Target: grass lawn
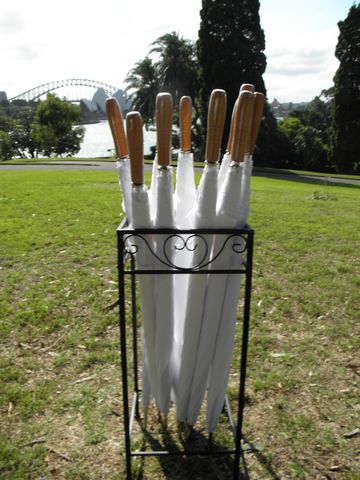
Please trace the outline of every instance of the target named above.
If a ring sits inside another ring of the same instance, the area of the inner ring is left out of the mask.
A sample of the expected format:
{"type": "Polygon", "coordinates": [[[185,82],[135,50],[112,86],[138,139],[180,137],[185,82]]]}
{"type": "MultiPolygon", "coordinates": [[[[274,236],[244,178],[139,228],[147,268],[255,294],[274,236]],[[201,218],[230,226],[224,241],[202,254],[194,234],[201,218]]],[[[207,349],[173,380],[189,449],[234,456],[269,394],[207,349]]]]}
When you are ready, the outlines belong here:
{"type": "MultiPolygon", "coordinates": [[[[83,171],[0,171],[0,203],[1,211],[0,274],[1,288],[0,311],[0,478],[12,480],[49,478],[60,479],[124,479],[119,339],[117,309],[105,310],[117,298],[116,245],[115,230],[121,219],[121,203],[115,173],[83,171]]],[[[244,433],[259,448],[245,453],[246,468],[251,479],[339,479],[356,480],[360,479],[359,310],[360,189],[355,187],[255,177],[252,183],[252,211],[250,222],[255,231],[253,295],[244,433]]],[[[179,459],[148,459],[143,463],[133,462],[138,479],[230,479],[230,462],[219,457],[179,459]]],[[[235,361],[229,391],[231,400],[235,398],[236,366],[235,361]]],[[[221,425],[215,440],[219,443],[229,442],[221,425]]],[[[150,415],[149,431],[155,433],[159,429],[150,415]]],[[[135,443],[141,446],[142,437],[136,428],[135,443]]],[[[177,442],[175,433],[170,431],[172,441],[177,442]]]]}

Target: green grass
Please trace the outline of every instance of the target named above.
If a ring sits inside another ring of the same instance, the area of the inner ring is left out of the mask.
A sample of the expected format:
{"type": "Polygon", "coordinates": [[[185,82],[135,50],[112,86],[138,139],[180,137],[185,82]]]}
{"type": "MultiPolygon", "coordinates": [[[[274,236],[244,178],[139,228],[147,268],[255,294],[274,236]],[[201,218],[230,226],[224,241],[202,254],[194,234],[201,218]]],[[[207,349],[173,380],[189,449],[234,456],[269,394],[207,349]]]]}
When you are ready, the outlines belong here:
{"type": "MultiPolygon", "coordinates": [[[[0,313],[0,478],[12,480],[25,478],[124,479],[121,395],[117,315],[116,310],[104,311],[117,297],[116,274],[116,229],[122,217],[117,179],[113,172],[39,171],[0,171],[0,207],[1,211],[0,276],[1,286],[0,313]]],[[[245,455],[251,479],[273,478],[272,471],[280,478],[315,478],[359,479],[358,437],[347,438],[343,435],[359,427],[360,404],[358,395],[359,349],[359,221],[360,190],[356,187],[255,177],[252,181],[252,210],[250,222],[255,231],[253,294],[245,419],[245,433],[250,440],[261,447],[261,451],[245,455]]],[[[188,459],[134,461],[134,469],[145,478],[230,478],[231,463],[195,458],[188,459]]],[[[221,422],[215,441],[222,445],[230,443],[226,422],[221,422]]],[[[236,401],[236,376],[232,376],[229,399],[236,401]]],[[[135,445],[142,447],[142,435],[137,426],[134,433],[135,445]]],[[[155,434],[160,428],[150,421],[151,431],[155,434]]],[[[197,441],[201,442],[204,433],[201,428],[197,441]]],[[[181,445],[175,437],[175,449],[181,445]]]]}

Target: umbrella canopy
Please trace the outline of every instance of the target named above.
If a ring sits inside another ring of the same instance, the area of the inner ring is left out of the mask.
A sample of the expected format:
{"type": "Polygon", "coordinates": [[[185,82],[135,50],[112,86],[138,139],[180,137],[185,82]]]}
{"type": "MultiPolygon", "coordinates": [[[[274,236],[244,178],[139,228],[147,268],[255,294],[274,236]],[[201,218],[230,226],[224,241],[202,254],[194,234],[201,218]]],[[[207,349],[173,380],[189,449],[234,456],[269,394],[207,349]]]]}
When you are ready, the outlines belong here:
{"type": "MultiPolygon", "coordinates": [[[[156,314],[154,296],[154,280],[153,275],[139,275],[139,284],[142,321],[142,404],[147,407],[152,397],[158,401],[157,375],[155,349],[156,314]]],[[[147,188],[144,184],[143,163],[143,136],[141,115],[137,112],[131,112],[127,114],[126,120],[129,148],[132,184],[130,189],[132,208],[132,228],[150,228],[153,226],[151,221],[149,197],[147,188]]],[[[153,265],[152,257],[145,243],[140,238],[136,238],[137,249],[136,256],[137,264],[140,269],[151,269],[153,265]]],[[[152,239],[147,236],[146,240],[151,247],[152,239]]]]}
{"type": "MultiPolygon", "coordinates": [[[[193,228],[211,228],[215,226],[216,203],[218,175],[218,163],[226,110],[226,94],[224,90],[214,90],[211,95],[208,112],[208,126],[205,156],[206,162],[199,186],[197,200],[194,210],[193,228]]],[[[182,350],[181,355],[180,370],[177,388],[178,393],[177,400],[177,418],[181,421],[186,421],[196,359],[203,314],[204,302],[207,284],[207,274],[190,276],[188,288],[182,350]]],[[[197,265],[201,260],[204,264],[209,259],[210,249],[205,254],[198,244],[193,250],[192,265],[197,265]]],[[[212,240],[209,236],[205,236],[205,240],[210,246],[212,240]]],[[[194,242],[200,242],[196,238],[194,242]]]]}
{"type": "MultiPolygon", "coordinates": [[[[226,176],[226,173],[229,167],[232,160],[231,157],[232,146],[233,142],[234,132],[235,123],[234,118],[238,102],[238,98],[234,105],[233,109],[230,129],[226,151],[223,157],[220,167],[218,179],[218,190],[219,192],[226,176]]],[[[240,88],[239,95],[243,91],[249,91],[254,92],[255,88],[253,84],[242,84],[240,88]]]]}
{"type": "MultiPolygon", "coordinates": [[[[228,275],[216,343],[211,365],[209,381],[207,417],[209,431],[214,431],[220,414],[223,407],[225,394],[231,364],[235,333],[236,316],[237,304],[239,299],[241,274],[228,275]]],[[[240,161],[245,157],[243,164],[239,202],[237,210],[233,214],[234,227],[239,228],[243,228],[246,223],[249,210],[249,204],[250,194],[249,181],[250,177],[246,171],[246,160],[250,152],[254,152],[254,147],[260,124],[263,109],[264,99],[262,94],[255,92],[253,104],[253,114],[248,116],[245,115],[244,122],[245,129],[250,127],[249,133],[243,132],[242,136],[239,143],[239,149],[236,153],[237,159],[234,160],[240,161]]],[[[240,268],[242,261],[241,255],[234,253],[231,256],[231,264],[236,268],[240,268]]],[[[225,206],[225,200],[218,213],[220,218],[225,206]]]]}
{"type": "Polygon", "coordinates": [[[263,94],[259,92],[254,92],[254,115],[248,150],[245,155],[245,158],[243,164],[243,171],[241,191],[239,222],[240,229],[246,225],[250,211],[250,180],[253,168],[253,155],[255,148],[256,140],[260,127],[265,99],[263,94]]]}
{"type": "MultiPolygon", "coordinates": [[[[191,398],[188,410],[188,417],[189,423],[194,424],[198,415],[205,392],[209,371],[209,366],[212,365],[213,357],[219,331],[219,325],[225,296],[230,275],[226,274],[211,275],[211,269],[227,269],[238,266],[239,261],[232,256],[231,242],[227,242],[224,246],[225,237],[217,235],[213,245],[213,258],[224,247],[223,251],[211,265],[203,316],[203,320],[198,352],[191,391],[191,398]],[[233,263],[236,259],[237,263],[233,263]]],[[[253,102],[253,94],[249,92],[241,92],[234,116],[235,123],[232,150],[232,163],[228,170],[223,184],[219,194],[216,218],[216,228],[234,228],[236,224],[240,201],[240,190],[242,174],[242,169],[240,165],[240,160],[243,156],[239,148],[247,142],[249,116],[251,122],[253,102]]],[[[219,372],[221,377],[214,381],[215,387],[222,383],[223,372],[219,372]]],[[[209,411],[209,399],[208,401],[208,413],[209,411]]],[[[224,394],[222,400],[224,401],[224,394]]]]}
{"type": "MultiPolygon", "coordinates": [[[[194,176],[193,155],[191,151],[191,131],[192,103],[191,98],[187,96],[183,96],[180,100],[179,110],[180,118],[180,148],[178,156],[176,175],[176,183],[174,197],[174,206],[175,222],[176,228],[181,230],[190,228],[191,224],[191,217],[190,213],[196,201],[196,189],[194,176]]],[[[187,295],[189,276],[188,274],[174,276],[174,353],[173,357],[174,379],[174,401],[177,401],[176,395],[177,393],[176,388],[180,365],[180,359],[183,335],[183,331],[185,318],[185,308],[187,295]]],[[[175,265],[185,268],[189,268],[192,258],[192,252],[186,248],[183,248],[189,238],[184,234],[175,247],[174,261],[175,265]]]]}
{"type": "Polygon", "coordinates": [[[196,190],[194,177],[193,158],[191,151],[191,127],[192,105],[191,98],[187,96],[183,96],[180,100],[180,148],[178,156],[178,160],[176,174],[176,184],[174,198],[175,221],[177,228],[184,229],[189,228],[190,224],[189,214],[193,207],[196,200],[196,190]]]}
{"type": "Polygon", "coordinates": [[[152,172],[150,188],[149,194],[150,200],[151,216],[154,221],[155,216],[156,208],[157,188],[158,172],[158,166],[157,151],[156,153],[153,162],[152,168],[152,172]]]}
{"type": "MultiPolygon", "coordinates": [[[[159,408],[162,413],[167,415],[169,408],[172,383],[172,367],[171,363],[173,342],[173,279],[171,275],[162,274],[155,276],[154,289],[156,309],[156,330],[155,334],[156,360],[158,380],[159,408]]],[[[158,93],[156,101],[157,156],[158,163],[156,186],[156,204],[154,222],[154,228],[174,228],[173,207],[173,193],[172,170],[169,166],[170,162],[172,127],[172,96],[167,93],[158,93]]],[[[166,238],[157,234],[155,248],[156,255],[163,261],[167,261],[165,253],[167,247],[166,238]]],[[[171,262],[171,245],[168,258],[171,262]]],[[[165,266],[160,263],[162,270],[165,266]]]]}
{"type": "Polygon", "coordinates": [[[106,107],[107,115],[113,138],[116,153],[119,160],[116,163],[116,169],[118,173],[120,190],[121,190],[123,198],[123,209],[129,222],[131,222],[131,196],[130,192],[131,188],[130,173],[130,167],[128,157],[128,146],[124,128],[124,124],[120,106],[116,98],[112,97],[106,100],[106,107]]]}
{"type": "Polygon", "coordinates": [[[234,117],[238,101],[237,99],[233,108],[231,123],[230,129],[226,151],[222,159],[219,171],[218,178],[218,190],[219,192],[224,182],[225,177],[231,162],[231,149],[233,140],[234,130],[234,117]]]}

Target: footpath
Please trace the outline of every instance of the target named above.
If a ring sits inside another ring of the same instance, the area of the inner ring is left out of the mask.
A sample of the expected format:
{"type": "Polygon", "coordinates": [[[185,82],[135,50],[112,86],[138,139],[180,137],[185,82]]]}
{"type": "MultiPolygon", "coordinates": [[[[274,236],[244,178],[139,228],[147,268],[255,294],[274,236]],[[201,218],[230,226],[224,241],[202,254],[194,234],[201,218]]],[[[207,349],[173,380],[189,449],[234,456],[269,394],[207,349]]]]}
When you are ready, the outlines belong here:
{"type": "MultiPolygon", "coordinates": [[[[0,162],[0,172],[6,170],[74,170],[107,171],[114,171],[114,162],[108,161],[72,161],[60,160],[62,161],[57,161],[33,163],[11,163],[0,162]]],[[[334,184],[360,185],[360,179],[355,178],[335,177],[312,174],[291,173],[287,173],[280,169],[279,172],[254,169],[254,176],[300,181],[318,182],[319,184],[336,183],[334,184]]],[[[145,171],[151,171],[153,165],[149,164],[145,164],[145,171]]],[[[194,167],[199,171],[201,171],[202,167],[194,167]]]]}

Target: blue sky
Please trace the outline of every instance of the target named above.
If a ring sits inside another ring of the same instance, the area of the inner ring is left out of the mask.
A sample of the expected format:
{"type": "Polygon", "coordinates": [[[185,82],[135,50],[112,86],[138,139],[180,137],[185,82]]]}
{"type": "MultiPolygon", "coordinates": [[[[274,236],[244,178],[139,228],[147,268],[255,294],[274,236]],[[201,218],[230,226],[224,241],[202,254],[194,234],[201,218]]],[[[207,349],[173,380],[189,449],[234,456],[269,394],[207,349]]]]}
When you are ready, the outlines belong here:
{"type": "MultiPolygon", "coordinates": [[[[99,3],[86,0],[64,0],[56,4],[47,0],[2,0],[0,14],[0,55],[2,62],[0,81],[0,90],[5,90],[10,97],[43,83],[66,78],[88,78],[124,87],[123,80],[136,61],[140,60],[147,54],[150,43],[164,33],[176,31],[185,38],[196,39],[200,21],[199,14],[202,0],[157,0],[147,1],[103,0],[99,3]]],[[[304,0],[294,2],[290,0],[262,0],[260,10],[261,22],[266,38],[267,70],[264,77],[269,99],[277,98],[281,101],[309,101],[324,88],[330,88],[338,63],[334,56],[338,33],[337,22],[345,18],[353,0],[304,0]]]]}

